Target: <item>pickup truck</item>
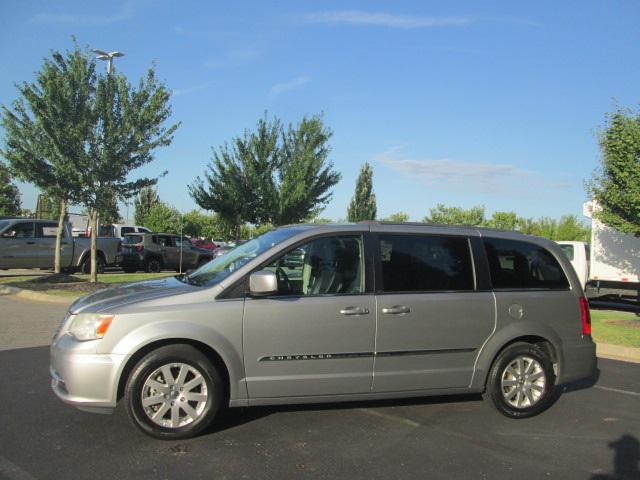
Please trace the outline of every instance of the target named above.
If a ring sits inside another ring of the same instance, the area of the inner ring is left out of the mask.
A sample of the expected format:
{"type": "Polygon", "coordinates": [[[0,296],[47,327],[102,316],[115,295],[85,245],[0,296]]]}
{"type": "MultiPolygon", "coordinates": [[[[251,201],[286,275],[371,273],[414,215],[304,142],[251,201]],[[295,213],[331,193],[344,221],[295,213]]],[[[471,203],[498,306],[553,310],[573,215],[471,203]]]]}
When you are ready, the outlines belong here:
{"type": "MultiPolygon", "coordinates": [[[[53,267],[57,225],[55,221],[24,218],[0,220],[0,269],[25,268],[35,268],[48,269],[53,267]]],[[[90,238],[72,237],[71,224],[65,223],[62,241],[61,258],[62,269],[73,271],[79,270],[85,273],[90,272],[90,238]]],[[[106,238],[98,237],[97,242],[97,252],[98,272],[103,271],[105,266],[115,266],[120,260],[121,242],[119,238],[106,238]]]]}

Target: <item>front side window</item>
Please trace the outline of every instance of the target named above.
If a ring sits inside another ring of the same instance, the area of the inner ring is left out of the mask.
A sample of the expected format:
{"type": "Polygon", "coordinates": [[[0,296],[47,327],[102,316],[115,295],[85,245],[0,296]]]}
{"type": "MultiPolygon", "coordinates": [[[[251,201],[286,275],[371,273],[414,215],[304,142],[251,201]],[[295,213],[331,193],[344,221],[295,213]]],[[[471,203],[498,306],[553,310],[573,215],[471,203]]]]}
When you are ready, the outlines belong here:
{"type": "Polygon", "coordinates": [[[193,246],[191,242],[188,238],[184,237],[180,238],[181,237],[174,237],[176,247],[181,248],[179,247],[186,248],[193,246]]]}
{"type": "Polygon", "coordinates": [[[31,222],[24,223],[18,223],[7,229],[2,233],[2,237],[11,238],[33,238],[34,234],[34,224],[31,222]]]}
{"type": "Polygon", "coordinates": [[[474,290],[473,270],[468,240],[464,237],[455,237],[420,235],[380,235],[378,243],[382,275],[382,291],[388,292],[462,291],[474,290]]]}
{"type": "Polygon", "coordinates": [[[279,295],[297,295],[301,296],[322,295],[351,295],[364,293],[364,255],[362,237],[358,236],[337,236],[319,238],[289,251],[267,266],[265,270],[273,271],[278,279],[279,295]]]}
{"type": "Polygon", "coordinates": [[[484,243],[490,270],[493,286],[498,289],[565,289],[569,287],[568,281],[561,267],[555,257],[543,247],[530,243],[516,240],[485,238],[484,243]]]}

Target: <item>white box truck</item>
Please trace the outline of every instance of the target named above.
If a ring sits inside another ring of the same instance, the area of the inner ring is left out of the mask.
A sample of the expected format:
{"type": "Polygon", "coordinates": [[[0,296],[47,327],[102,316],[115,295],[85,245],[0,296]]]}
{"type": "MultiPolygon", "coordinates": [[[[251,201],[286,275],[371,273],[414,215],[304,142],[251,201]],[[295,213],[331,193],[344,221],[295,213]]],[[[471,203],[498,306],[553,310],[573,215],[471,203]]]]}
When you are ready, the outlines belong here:
{"type": "Polygon", "coordinates": [[[609,308],[640,312],[640,238],[630,234],[625,234],[605,225],[593,216],[594,209],[598,208],[594,200],[584,204],[582,213],[592,221],[591,243],[562,241],[558,242],[574,267],[582,283],[586,288],[590,298],[590,303],[593,308],[609,308]]]}

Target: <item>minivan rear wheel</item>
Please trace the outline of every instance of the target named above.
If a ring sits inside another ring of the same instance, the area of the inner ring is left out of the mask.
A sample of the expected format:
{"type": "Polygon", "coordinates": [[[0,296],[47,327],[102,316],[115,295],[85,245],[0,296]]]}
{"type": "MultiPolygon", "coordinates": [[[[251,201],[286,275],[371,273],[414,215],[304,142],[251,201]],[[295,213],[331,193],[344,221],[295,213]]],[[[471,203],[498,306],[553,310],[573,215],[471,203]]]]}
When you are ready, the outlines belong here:
{"type": "Polygon", "coordinates": [[[498,411],[509,418],[527,418],[539,414],[551,405],[555,399],[555,377],[552,361],[547,353],[539,347],[533,344],[519,342],[509,346],[500,353],[494,362],[489,374],[484,397],[492,402],[498,411]]]}
{"type": "Polygon", "coordinates": [[[196,435],[208,426],[221,408],[225,390],[222,378],[214,365],[197,349],[189,345],[180,344],[161,347],[142,358],[134,368],[127,382],[125,392],[125,402],[128,414],[134,423],[145,433],[155,438],[171,440],[188,438],[196,435]]]}

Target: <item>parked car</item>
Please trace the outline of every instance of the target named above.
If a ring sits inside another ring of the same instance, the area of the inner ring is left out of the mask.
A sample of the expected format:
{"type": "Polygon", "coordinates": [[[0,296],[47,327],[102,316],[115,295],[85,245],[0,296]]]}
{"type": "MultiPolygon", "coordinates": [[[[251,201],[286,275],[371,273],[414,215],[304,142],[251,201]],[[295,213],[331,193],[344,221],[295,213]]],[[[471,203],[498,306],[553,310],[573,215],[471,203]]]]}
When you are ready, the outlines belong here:
{"type": "MultiPolygon", "coordinates": [[[[0,220],[0,268],[4,269],[19,268],[37,268],[46,269],[53,268],[54,262],[56,234],[58,226],[56,221],[22,218],[0,220]]],[[[73,237],[70,224],[65,222],[61,253],[61,267],[68,270],[79,270],[85,273],[90,273],[90,239],[73,237]]],[[[98,271],[102,272],[106,266],[114,266],[120,260],[120,239],[98,237],[97,242],[97,261],[98,271]]]]}
{"type": "Polygon", "coordinates": [[[121,265],[124,271],[129,273],[142,270],[152,273],[159,272],[164,269],[174,269],[178,271],[185,271],[197,268],[209,262],[213,257],[211,251],[193,246],[188,238],[177,235],[161,233],[140,233],[138,234],[126,234],[123,241],[121,265]]]}
{"type": "Polygon", "coordinates": [[[199,248],[203,248],[212,251],[219,247],[216,244],[210,240],[196,239],[192,239],[191,241],[193,245],[199,248]]]}
{"type": "Polygon", "coordinates": [[[100,235],[105,236],[118,237],[123,239],[126,234],[133,233],[151,233],[151,230],[143,226],[119,224],[112,224],[108,225],[100,225],[100,235]]]}
{"type": "Polygon", "coordinates": [[[481,392],[504,416],[523,419],[540,413],[552,404],[560,385],[593,375],[596,365],[595,346],[591,338],[589,310],[576,274],[557,244],[545,239],[486,229],[372,222],[344,225],[298,225],[275,229],[234,249],[188,275],[136,283],[94,293],[73,303],[54,337],[51,353],[52,389],[61,400],[87,411],[111,411],[122,397],[131,420],[146,433],[158,438],[175,439],[193,436],[206,427],[224,407],[346,401],[481,392]]]}

